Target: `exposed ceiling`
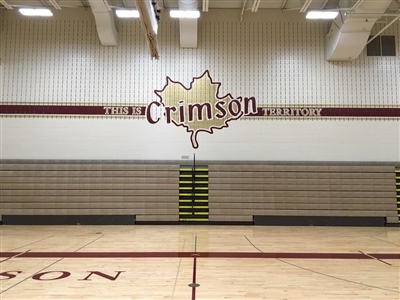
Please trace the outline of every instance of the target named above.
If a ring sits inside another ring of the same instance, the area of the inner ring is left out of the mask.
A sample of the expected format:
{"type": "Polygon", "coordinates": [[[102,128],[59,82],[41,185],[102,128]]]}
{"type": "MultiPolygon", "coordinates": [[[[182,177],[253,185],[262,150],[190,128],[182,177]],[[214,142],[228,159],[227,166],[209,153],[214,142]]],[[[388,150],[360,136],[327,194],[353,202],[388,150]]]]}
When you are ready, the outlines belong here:
{"type": "MultiPolygon", "coordinates": [[[[346,1],[340,0],[259,0],[198,0],[197,5],[199,9],[204,10],[203,8],[208,7],[208,9],[241,9],[245,6],[245,10],[270,9],[295,10],[300,10],[303,8],[308,8],[305,10],[326,9],[334,9],[338,7],[345,8],[349,8],[356,4],[359,0],[348,0],[346,1]]],[[[90,7],[89,0],[0,0],[0,8],[15,7],[54,7],[58,5],[61,8],[90,7]]],[[[107,2],[111,8],[136,8],[135,0],[95,0],[95,2],[107,2]]],[[[163,9],[175,9],[179,8],[179,0],[157,0],[157,4],[163,9]]],[[[399,11],[400,0],[393,0],[388,10],[393,11],[399,11]]],[[[376,0],[373,2],[379,2],[383,0],[376,0]]]]}
{"type": "MultiPolygon", "coordinates": [[[[355,60],[368,42],[374,24],[383,17],[388,27],[400,19],[400,0],[0,0],[0,9],[12,9],[24,7],[46,7],[58,10],[65,8],[80,8],[90,7],[95,17],[99,38],[103,46],[116,46],[118,42],[115,26],[113,9],[128,9],[137,8],[140,12],[140,16],[144,31],[149,44],[152,58],[158,58],[156,40],[157,31],[154,24],[156,18],[154,8],[163,10],[178,9],[182,10],[186,7],[194,7],[201,11],[206,12],[211,10],[236,9],[243,13],[249,11],[257,13],[259,10],[272,9],[296,11],[304,13],[310,10],[335,10],[339,8],[340,14],[326,37],[327,50],[326,55],[327,60],[355,60]]],[[[197,20],[180,20],[181,47],[197,48],[197,20]]]]}

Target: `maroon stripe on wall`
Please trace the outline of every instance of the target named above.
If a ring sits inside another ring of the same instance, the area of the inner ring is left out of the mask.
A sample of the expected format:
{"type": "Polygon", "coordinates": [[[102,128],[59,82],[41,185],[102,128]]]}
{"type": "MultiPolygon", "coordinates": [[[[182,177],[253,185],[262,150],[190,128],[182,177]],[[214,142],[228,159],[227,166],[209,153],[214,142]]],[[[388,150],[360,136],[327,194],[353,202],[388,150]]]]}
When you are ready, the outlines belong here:
{"type": "Polygon", "coordinates": [[[359,117],[400,117],[400,108],[323,108],[321,112],[321,116],[330,116],[328,117],[336,116],[359,117]]]}
{"type": "MultiPolygon", "coordinates": [[[[368,108],[362,107],[329,107],[323,108],[319,107],[315,108],[307,107],[259,107],[257,113],[248,115],[248,117],[287,117],[292,118],[312,117],[316,118],[325,117],[367,117],[371,118],[378,117],[383,117],[400,118],[400,107],[390,108],[384,108],[372,107],[368,108]],[[301,113],[303,109],[311,113],[301,113]],[[274,114],[269,113],[270,109],[274,110],[274,114]],[[289,108],[290,114],[284,112],[288,112],[289,108]],[[279,111],[279,114],[275,113],[279,111]]],[[[145,116],[146,106],[95,106],[73,105],[0,105],[0,114],[7,115],[84,115],[91,116],[95,115],[120,116],[138,115],[145,116]]]]}
{"type": "Polygon", "coordinates": [[[316,118],[325,117],[392,117],[396,118],[400,117],[400,107],[385,108],[373,107],[311,107],[258,107],[257,112],[253,114],[249,114],[248,117],[258,117],[273,118],[282,117],[295,118],[312,117],[316,118]]]}
{"type": "Polygon", "coordinates": [[[141,106],[88,106],[58,105],[0,105],[0,114],[35,115],[102,115],[144,115],[145,111],[145,107],[141,106]],[[119,108],[121,112],[112,113],[111,108],[119,108]],[[139,113],[138,113],[137,109],[134,114],[134,110],[135,108],[140,108],[139,113]],[[127,108],[126,109],[123,114],[123,108],[127,108]]]}

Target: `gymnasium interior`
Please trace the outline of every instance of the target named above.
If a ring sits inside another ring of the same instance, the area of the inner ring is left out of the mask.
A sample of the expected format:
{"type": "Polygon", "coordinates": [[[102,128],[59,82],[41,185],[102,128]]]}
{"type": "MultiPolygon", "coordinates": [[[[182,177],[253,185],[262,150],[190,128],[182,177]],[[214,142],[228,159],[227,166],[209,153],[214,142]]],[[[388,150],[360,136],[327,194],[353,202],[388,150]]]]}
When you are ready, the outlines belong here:
{"type": "Polygon", "coordinates": [[[0,299],[381,299],[398,299],[400,265],[400,1],[395,0],[0,0],[0,299]],[[144,277],[125,281],[127,261],[131,261],[144,277]],[[335,284],[314,281],[313,276],[355,286],[335,289],[335,284]],[[272,288],[262,278],[273,273],[276,281],[272,288]],[[89,264],[83,271],[76,262],[83,260],[89,264]],[[284,267],[296,269],[294,274],[281,272],[284,267]],[[169,263],[175,267],[168,275],[156,270],[169,270],[169,263]],[[296,264],[302,259],[311,265],[296,264]],[[247,274],[238,279],[231,274],[247,274]],[[105,263],[110,269],[98,270],[105,263]],[[336,263],[339,269],[331,274],[336,263]]]}

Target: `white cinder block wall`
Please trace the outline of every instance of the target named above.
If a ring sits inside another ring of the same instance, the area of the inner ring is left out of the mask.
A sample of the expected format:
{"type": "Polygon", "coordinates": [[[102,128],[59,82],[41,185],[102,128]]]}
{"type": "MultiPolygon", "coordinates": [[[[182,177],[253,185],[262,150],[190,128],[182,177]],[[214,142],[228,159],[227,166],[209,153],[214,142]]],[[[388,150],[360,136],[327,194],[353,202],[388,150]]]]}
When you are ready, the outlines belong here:
{"type": "MultiPolygon", "coordinates": [[[[233,97],[255,97],[259,106],[299,105],[364,107],[371,106],[400,106],[400,26],[399,21],[384,33],[396,35],[397,57],[367,57],[365,51],[356,61],[331,63],[324,60],[324,34],[329,27],[327,23],[305,21],[299,14],[263,12],[245,14],[243,22],[240,22],[240,11],[203,14],[199,22],[199,45],[197,49],[180,49],[179,44],[179,21],[172,21],[166,14],[162,15],[158,37],[161,59],[151,61],[139,20],[117,20],[119,47],[102,47],[98,40],[93,16],[90,11],[63,9],[62,14],[56,11],[55,18],[44,20],[22,18],[13,11],[1,11],[0,16],[1,39],[0,46],[0,101],[4,104],[145,105],[158,99],[153,90],[164,88],[167,76],[188,86],[191,80],[208,69],[213,80],[221,82],[220,95],[231,93],[233,97]]],[[[152,125],[144,118],[26,117],[1,117],[1,159],[111,159],[178,160],[185,156],[206,160],[358,161],[400,161],[400,120],[313,119],[309,120],[282,119],[272,120],[253,118],[230,122],[228,127],[211,134],[198,133],[199,149],[192,149],[190,135],[183,128],[162,122],[152,125]]]]}

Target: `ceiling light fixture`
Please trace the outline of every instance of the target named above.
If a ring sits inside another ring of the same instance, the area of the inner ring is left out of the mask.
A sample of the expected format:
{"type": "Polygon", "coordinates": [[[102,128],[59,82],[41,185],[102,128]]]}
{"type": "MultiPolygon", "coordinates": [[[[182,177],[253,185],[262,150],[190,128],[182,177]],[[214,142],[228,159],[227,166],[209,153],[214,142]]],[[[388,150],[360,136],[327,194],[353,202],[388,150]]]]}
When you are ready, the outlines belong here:
{"type": "Polygon", "coordinates": [[[35,16],[48,17],[53,16],[51,10],[43,8],[38,9],[30,8],[20,8],[19,11],[22,15],[27,16],[35,16]]]}
{"type": "Polygon", "coordinates": [[[307,19],[335,19],[338,14],[338,12],[336,11],[309,11],[306,16],[307,19]]]}
{"type": "Polygon", "coordinates": [[[117,16],[117,17],[122,18],[138,18],[140,17],[139,12],[138,10],[116,10],[115,12],[117,16]]]}
{"type": "Polygon", "coordinates": [[[175,10],[171,10],[170,13],[170,17],[173,18],[182,18],[195,19],[200,17],[200,12],[198,11],[193,11],[175,10]]]}

